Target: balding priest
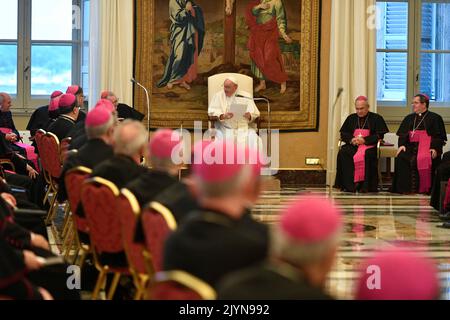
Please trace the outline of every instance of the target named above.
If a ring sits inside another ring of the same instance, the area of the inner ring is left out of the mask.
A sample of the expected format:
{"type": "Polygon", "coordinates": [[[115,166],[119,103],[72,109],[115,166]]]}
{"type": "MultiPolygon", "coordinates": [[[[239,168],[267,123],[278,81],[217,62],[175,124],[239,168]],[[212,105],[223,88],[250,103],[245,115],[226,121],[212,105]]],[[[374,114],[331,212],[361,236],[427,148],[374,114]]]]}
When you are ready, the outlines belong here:
{"type": "Polygon", "coordinates": [[[250,93],[240,90],[238,92],[239,84],[235,77],[230,76],[225,80],[223,85],[224,89],[216,93],[212,99],[208,109],[208,113],[210,120],[215,121],[215,128],[220,132],[222,137],[229,139],[233,138],[238,143],[247,144],[257,146],[257,137],[256,132],[252,125],[260,115],[260,113],[252,98],[250,93]],[[243,110],[242,115],[235,114],[231,111],[238,109],[240,106],[243,110]]]}

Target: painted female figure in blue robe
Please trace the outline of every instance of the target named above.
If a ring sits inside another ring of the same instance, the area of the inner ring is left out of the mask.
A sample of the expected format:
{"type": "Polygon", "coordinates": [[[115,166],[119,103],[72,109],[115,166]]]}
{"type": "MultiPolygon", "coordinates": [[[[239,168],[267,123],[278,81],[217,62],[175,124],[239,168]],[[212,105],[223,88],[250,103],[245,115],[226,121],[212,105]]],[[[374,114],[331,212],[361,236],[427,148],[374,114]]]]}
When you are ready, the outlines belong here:
{"type": "Polygon", "coordinates": [[[202,9],[192,1],[182,0],[169,0],[169,11],[171,23],[170,36],[171,49],[169,58],[166,64],[164,74],[162,78],[157,84],[158,87],[166,86],[170,89],[177,84],[189,90],[190,88],[189,84],[197,77],[197,73],[198,57],[202,49],[205,32],[205,25],[202,9]]]}

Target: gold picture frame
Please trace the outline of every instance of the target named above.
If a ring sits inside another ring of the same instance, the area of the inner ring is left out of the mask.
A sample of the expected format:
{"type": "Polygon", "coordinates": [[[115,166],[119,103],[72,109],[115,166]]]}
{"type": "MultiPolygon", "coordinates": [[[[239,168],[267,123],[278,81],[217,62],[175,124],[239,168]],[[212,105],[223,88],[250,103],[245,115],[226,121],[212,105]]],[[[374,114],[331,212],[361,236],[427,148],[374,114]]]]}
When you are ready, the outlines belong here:
{"type": "MultiPolygon", "coordinates": [[[[301,0],[300,23],[299,41],[301,50],[299,66],[299,93],[298,109],[295,103],[295,110],[283,111],[273,108],[271,114],[272,129],[278,129],[282,131],[317,131],[319,122],[319,90],[320,32],[321,0],[301,0]]],[[[203,109],[165,108],[160,107],[161,96],[155,84],[155,47],[155,22],[156,16],[155,12],[158,0],[135,0],[135,70],[134,75],[137,80],[149,89],[151,104],[150,128],[160,128],[165,127],[178,128],[182,126],[187,129],[193,128],[194,121],[203,121],[203,127],[207,128],[207,91],[203,90],[196,102],[204,105],[203,109]]],[[[134,92],[134,104],[136,109],[146,114],[147,109],[145,92],[136,86],[134,92]]],[[[261,112],[261,127],[265,128],[267,124],[267,109],[265,104],[257,104],[261,112]]],[[[225,4],[227,0],[223,0],[223,8],[219,8],[225,13],[225,4]]],[[[245,0],[234,0],[235,6],[241,1],[245,0]]],[[[282,0],[286,2],[300,0],[282,0]]]]}

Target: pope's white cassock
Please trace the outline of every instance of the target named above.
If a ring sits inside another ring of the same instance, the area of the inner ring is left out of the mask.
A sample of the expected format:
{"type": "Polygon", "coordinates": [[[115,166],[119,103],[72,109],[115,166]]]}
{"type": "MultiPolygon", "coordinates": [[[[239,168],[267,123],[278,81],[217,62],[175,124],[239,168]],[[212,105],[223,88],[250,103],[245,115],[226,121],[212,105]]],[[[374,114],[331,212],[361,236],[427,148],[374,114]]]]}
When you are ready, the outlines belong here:
{"type": "Polygon", "coordinates": [[[230,112],[230,106],[234,104],[239,104],[247,106],[246,112],[251,113],[251,121],[249,121],[244,117],[237,119],[236,117],[226,120],[219,120],[215,122],[215,128],[222,133],[224,138],[232,138],[239,144],[245,144],[252,148],[257,148],[260,144],[260,140],[256,133],[254,120],[260,116],[260,113],[252,98],[246,98],[238,97],[235,95],[241,95],[246,97],[250,97],[250,94],[244,91],[238,91],[232,97],[227,97],[223,89],[213,96],[208,109],[208,115],[214,117],[219,117],[229,112],[230,112]]]}

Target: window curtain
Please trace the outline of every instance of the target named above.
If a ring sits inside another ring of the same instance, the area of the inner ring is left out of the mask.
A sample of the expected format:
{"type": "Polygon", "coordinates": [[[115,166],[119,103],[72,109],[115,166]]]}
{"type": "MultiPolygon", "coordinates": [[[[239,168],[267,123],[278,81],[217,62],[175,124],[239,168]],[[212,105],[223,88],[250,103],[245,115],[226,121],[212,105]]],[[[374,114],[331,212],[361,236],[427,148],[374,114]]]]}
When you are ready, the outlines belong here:
{"type": "Polygon", "coordinates": [[[90,19],[90,51],[89,74],[90,78],[89,83],[89,105],[91,109],[100,97],[100,91],[107,90],[114,92],[122,103],[132,105],[132,85],[130,81],[133,74],[133,23],[134,19],[133,10],[133,1],[129,0],[91,0],[90,7],[91,14],[90,19]]]}
{"type": "Polygon", "coordinates": [[[376,0],[333,0],[332,5],[330,64],[330,98],[329,105],[327,183],[333,185],[336,172],[336,160],[338,151],[339,131],[342,124],[348,115],[354,112],[354,101],[357,96],[364,95],[368,97],[371,106],[370,110],[376,113],[376,12],[376,0]],[[339,88],[343,88],[344,90],[337,104],[333,107],[339,88]]]}

